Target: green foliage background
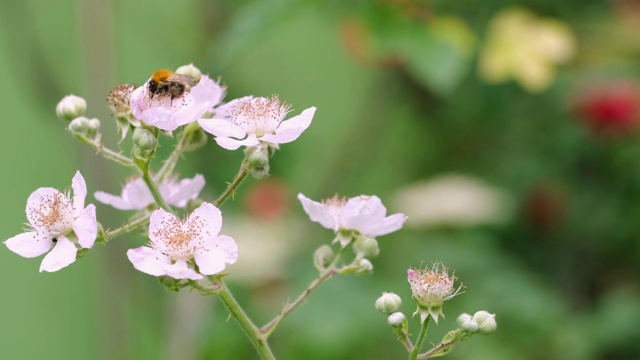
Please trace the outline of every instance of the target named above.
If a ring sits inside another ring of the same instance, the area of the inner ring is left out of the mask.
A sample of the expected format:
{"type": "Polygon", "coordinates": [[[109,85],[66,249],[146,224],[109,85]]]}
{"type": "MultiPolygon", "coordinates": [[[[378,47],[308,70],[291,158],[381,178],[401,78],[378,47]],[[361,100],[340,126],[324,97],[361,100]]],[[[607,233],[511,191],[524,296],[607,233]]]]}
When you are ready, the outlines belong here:
{"type": "MultiPolygon", "coordinates": [[[[515,84],[487,85],[477,77],[476,53],[458,54],[436,42],[427,30],[404,25],[398,15],[407,3],[427,7],[432,14],[457,15],[468,24],[480,47],[495,11],[516,2],[495,0],[478,3],[466,1],[396,2],[279,0],[275,1],[32,1],[0,2],[0,103],[3,111],[4,139],[0,142],[4,172],[1,238],[6,239],[22,231],[26,199],[38,186],[67,187],[77,168],[85,175],[90,192],[101,190],[116,192],[127,174],[73,141],[55,114],[55,104],[69,92],[88,99],[88,116],[101,118],[106,143],[116,146],[117,138],[103,99],[113,87],[124,82],[142,84],[155,69],[193,63],[230,86],[227,100],[245,95],[268,96],[276,92],[298,112],[312,105],[319,108],[311,126],[297,142],[283,145],[272,161],[272,177],[282,182],[289,196],[290,215],[304,229],[290,239],[296,255],[287,259],[287,274],[276,281],[257,283],[229,280],[229,284],[257,322],[267,321],[287,298],[293,297],[315,276],[311,261],[312,250],[332,237],[330,233],[308,222],[294,196],[300,191],[315,200],[333,195],[377,194],[386,202],[396,190],[415,181],[454,171],[478,177],[516,196],[516,213],[507,225],[422,230],[406,229],[380,239],[381,256],[374,261],[375,273],[365,277],[337,277],[324,285],[272,335],[272,346],[280,359],[397,359],[406,356],[383,317],[372,306],[382,291],[394,291],[404,298],[403,312],[413,313],[405,269],[440,259],[467,285],[466,293],[445,304],[446,320],[431,330],[429,339],[435,342],[454,325],[457,314],[484,309],[497,314],[498,331],[489,337],[475,337],[455,348],[449,359],[640,359],[640,245],[640,149],[636,132],[612,140],[595,138],[569,111],[568,100],[581,80],[597,76],[634,80],[639,76],[640,44],[615,37],[616,14],[610,1],[518,1],[537,14],[562,19],[573,28],[580,44],[576,60],[560,70],[552,88],[540,94],[528,94],[515,84]],[[379,66],[354,59],[343,42],[345,23],[354,19],[369,23],[382,53],[405,56],[405,66],[379,66]],[[550,192],[563,209],[549,226],[533,223],[528,216],[535,188],[550,192]]],[[[92,249],[83,259],[56,273],[38,273],[39,259],[23,259],[7,250],[0,251],[0,266],[6,282],[0,297],[0,357],[7,359],[255,359],[253,350],[215,297],[194,300],[195,294],[169,294],[152,277],[133,270],[124,253],[145,240],[133,234],[92,249]],[[176,308],[200,309],[202,316],[176,313],[176,308]],[[177,326],[180,322],[198,322],[188,331],[177,326]]],[[[185,177],[201,171],[209,181],[206,193],[212,199],[234,175],[243,154],[224,150],[211,143],[179,164],[185,177]]],[[[246,212],[244,193],[258,182],[250,179],[235,200],[224,205],[225,218],[242,217],[246,212]]],[[[99,222],[116,228],[127,216],[98,205],[99,222]]],[[[167,140],[160,155],[172,149],[167,140]]],[[[242,257],[243,239],[237,239],[242,257]]]]}

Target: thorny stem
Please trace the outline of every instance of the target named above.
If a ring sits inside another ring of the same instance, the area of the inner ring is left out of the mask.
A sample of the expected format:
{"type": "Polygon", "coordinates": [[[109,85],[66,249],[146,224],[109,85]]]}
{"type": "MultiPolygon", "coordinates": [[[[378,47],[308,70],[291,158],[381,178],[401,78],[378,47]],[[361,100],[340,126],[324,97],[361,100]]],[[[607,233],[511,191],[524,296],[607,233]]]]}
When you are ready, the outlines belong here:
{"type": "Polygon", "coordinates": [[[88,138],[81,134],[74,133],[73,135],[81,142],[85,144],[90,146],[95,149],[97,153],[101,155],[107,159],[114,161],[126,166],[136,166],[132,159],[110,149],[105,147],[101,142],[88,138]]]}
{"type": "Polygon", "coordinates": [[[405,347],[409,352],[413,349],[413,345],[410,339],[409,334],[405,331],[403,327],[400,328],[395,330],[398,336],[398,339],[405,347]]]}
{"type": "Polygon", "coordinates": [[[111,239],[131,231],[149,222],[150,216],[152,214],[148,214],[143,217],[139,218],[116,229],[107,232],[102,236],[104,243],[111,239]]]}
{"type": "Polygon", "coordinates": [[[426,337],[428,325],[430,319],[430,315],[429,317],[426,317],[426,318],[422,324],[421,330],[419,334],[418,338],[413,349],[411,353],[410,352],[409,360],[416,360],[422,343],[425,337],[426,337]]]}
{"type": "Polygon", "coordinates": [[[445,349],[452,347],[454,343],[458,341],[458,337],[457,336],[453,336],[448,340],[444,341],[436,345],[431,349],[426,352],[421,354],[417,356],[417,359],[427,359],[431,357],[438,352],[439,352],[445,349]]]}
{"type": "Polygon", "coordinates": [[[229,183],[227,189],[221,194],[219,198],[214,201],[213,205],[219,208],[222,204],[230,195],[234,194],[237,189],[246,177],[248,174],[247,170],[245,169],[245,165],[244,160],[241,164],[238,174],[236,175],[231,183],[229,183]]]}
{"type": "Polygon", "coordinates": [[[339,269],[335,267],[346,250],[346,246],[338,252],[330,265],[320,273],[294,301],[285,305],[280,313],[268,323],[261,328],[261,330],[264,334],[266,338],[273,332],[278,324],[310,295],[312,291],[316,289],[321,283],[329,279],[338,273],[339,269]]]}
{"type": "Polygon", "coordinates": [[[267,342],[267,336],[260,331],[251,321],[239,305],[229,290],[223,282],[221,278],[211,275],[210,280],[219,287],[218,294],[231,313],[236,319],[258,353],[261,359],[265,360],[276,360],[267,342]]]}

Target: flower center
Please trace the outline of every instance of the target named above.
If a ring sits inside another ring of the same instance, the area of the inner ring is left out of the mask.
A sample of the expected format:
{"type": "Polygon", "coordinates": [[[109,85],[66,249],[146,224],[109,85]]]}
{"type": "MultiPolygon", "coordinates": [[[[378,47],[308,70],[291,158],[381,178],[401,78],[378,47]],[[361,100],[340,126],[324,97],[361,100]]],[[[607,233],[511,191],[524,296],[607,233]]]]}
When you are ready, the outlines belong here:
{"type": "Polygon", "coordinates": [[[176,217],[163,220],[162,227],[156,229],[153,234],[157,240],[150,245],[157,250],[170,257],[174,260],[181,259],[189,260],[197,249],[202,245],[203,239],[201,235],[201,230],[205,225],[204,221],[197,217],[189,219],[185,224],[176,217]]]}
{"type": "Polygon", "coordinates": [[[252,98],[239,101],[239,104],[230,111],[230,120],[234,123],[242,128],[245,132],[253,134],[257,137],[261,137],[268,133],[273,133],[289,110],[289,106],[280,103],[278,97],[274,95],[270,99],[264,98],[252,98]]]}
{"type": "Polygon", "coordinates": [[[59,235],[64,233],[71,228],[74,219],[72,203],[60,192],[56,191],[41,198],[39,203],[35,204],[27,210],[30,223],[37,231],[45,231],[52,235],[59,235]]]}
{"type": "Polygon", "coordinates": [[[322,204],[326,206],[328,212],[333,218],[335,223],[337,224],[338,228],[342,227],[341,221],[342,209],[347,202],[347,198],[345,197],[340,198],[336,193],[332,198],[322,200],[322,204]]]}

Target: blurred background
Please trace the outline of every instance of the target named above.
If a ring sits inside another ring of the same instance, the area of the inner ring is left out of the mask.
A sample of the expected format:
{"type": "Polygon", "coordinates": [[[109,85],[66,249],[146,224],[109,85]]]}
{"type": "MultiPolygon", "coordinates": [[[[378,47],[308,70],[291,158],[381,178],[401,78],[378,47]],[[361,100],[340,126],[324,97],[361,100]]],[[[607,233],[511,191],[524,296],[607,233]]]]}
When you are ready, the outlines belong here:
{"type": "MultiPolygon", "coordinates": [[[[87,116],[101,119],[105,144],[117,148],[116,127],[104,100],[111,89],[124,82],[143,84],[153,71],[192,63],[229,86],[227,100],[246,95],[267,96],[275,94],[292,105],[294,115],[311,106],[319,108],[311,126],[297,141],[284,145],[271,161],[272,175],[267,181],[246,180],[236,198],[223,204],[224,230],[240,244],[240,260],[229,268],[228,284],[256,322],[263,324],[316,276],[311,260],[314,249],[334,238],[332,232],[308,220],[296,198],[298,191],[315,200],[335,195],[377,194],[392,213],[403,212],[411,217],[403,230],[380,238],[381,255],[373,261],[375,272],[368,276],[340,276],[324,284],[270,338],[278,359],[405,359],[405,351],[373,304],[382,291],[399,293],[407,317],[414,311],[405,269],[443,260],[466,286],[466,293],[445,304],[446,320],[431,328],[427,341],[436,343],[453,326],[459,313],[486,310],[497,314],[498,331],[489,337],[476,336],[455,348],[448,359],[640,359],[640,149],[638,126],[640,112],[640,1],[471,1],[456,0],[317,1],[305,0],[245,1],[28,1],[0,2],[0,100],[6,132],[0,144],[4,169],[1,239],[21,233],[27,197],[38,187],[67,188],[76,169],[84,173],[90,193],[101,190],[117,194],[130,172],[114,166],[74,140],[54,113],[56,103],[70,92],[88,99],[87,116]]],[[[217,298],[164,291],[155,278],[134,270],[124,252],[146,241],[137,233],[94,247],[84,258],[56,273],[37,273],[41,259],[23,259],[5,248],[0,253],[0,269],[7,279],[0,298],[0,356],[5,359],[257,359],[253,350],[217,298]]],[[[235,174],[243,153],[223,150],[212,141],[204,148],[188,155],[177,168],[185,178],[201,172],[208,181],[202,197],[213,201],[235,174]]],[[[116,228],[131,216],[98,204],[98,219],[105,228],[116,228]]],[[[160,158],[172,149],[171,139],[163,137],[160,158]]],[[[418,322],[413,318],[410,332],[418,334],[418,322]]]]}

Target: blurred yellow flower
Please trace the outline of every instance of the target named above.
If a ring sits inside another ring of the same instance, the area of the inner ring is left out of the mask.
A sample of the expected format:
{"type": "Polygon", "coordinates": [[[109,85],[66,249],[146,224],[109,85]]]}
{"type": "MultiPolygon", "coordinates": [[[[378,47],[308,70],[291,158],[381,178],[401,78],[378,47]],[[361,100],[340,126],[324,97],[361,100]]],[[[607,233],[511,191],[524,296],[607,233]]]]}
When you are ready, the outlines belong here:
{"type": "Polygon", "coordinates": [[[498,13],[493,19],[490,24],[486,43],[480,54],[479,65],[480,76],[485,80],[492,83],[504,82],[512,78],[528,91],[537,92],[547,89],[555,77],[555,65],[569,62],[576,52],[576,41],[572,32],[568,25],[558,20],[546,18],[539,18],[524,8],[508,8],[498,13]]]}

